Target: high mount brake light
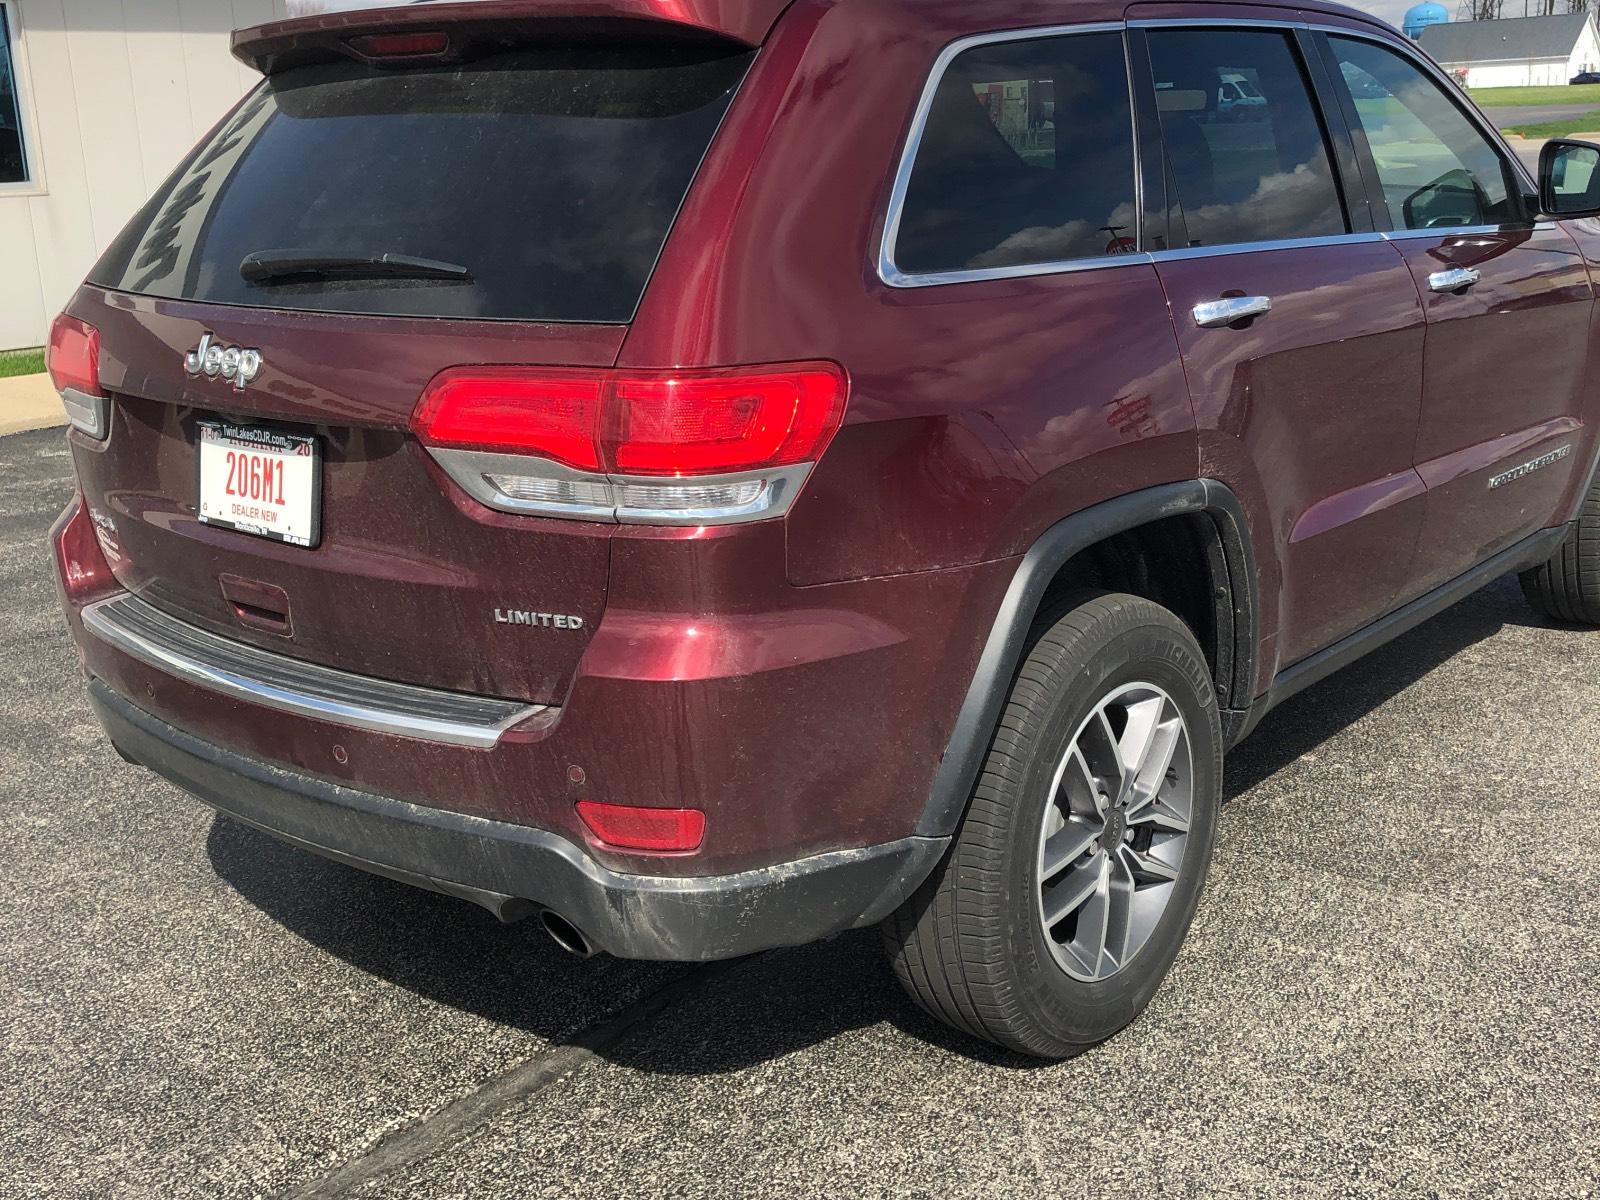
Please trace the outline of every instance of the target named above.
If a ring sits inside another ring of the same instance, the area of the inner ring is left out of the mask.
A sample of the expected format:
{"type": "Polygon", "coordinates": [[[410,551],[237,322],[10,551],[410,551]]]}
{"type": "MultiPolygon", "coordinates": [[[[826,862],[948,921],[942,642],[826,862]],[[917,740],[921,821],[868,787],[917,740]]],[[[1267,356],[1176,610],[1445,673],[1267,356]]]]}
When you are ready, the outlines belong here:
{"type": "Polygon", "coordinates": [[[109,401],[101,387],[99,371],[100,357],[100,334],[96,328],[66,314],[60,314],[52,325],[47,356],[47,368],[72,425],[92,438],[103,440],[109,429],[109,401]]]}
{"type": "Polygon", "coordinates": [[[695,524],[749,520],[781,515],[841,424],[849,386],[842,369],[829,362],[708,370],[577,370],[509,367],[453,368],[436,377],[422,397],[411,424],[417,436],[468,491],[489,505],[509,511],[668,524],[695,524]]]}
{"type": "Polygon", "coordinates": [[[346,44],[360,57],[372,60],[395,60],[433,58],[444,55],[450,48],[450,35],[441,31],[365,35],[349,38],[346,44]]]}

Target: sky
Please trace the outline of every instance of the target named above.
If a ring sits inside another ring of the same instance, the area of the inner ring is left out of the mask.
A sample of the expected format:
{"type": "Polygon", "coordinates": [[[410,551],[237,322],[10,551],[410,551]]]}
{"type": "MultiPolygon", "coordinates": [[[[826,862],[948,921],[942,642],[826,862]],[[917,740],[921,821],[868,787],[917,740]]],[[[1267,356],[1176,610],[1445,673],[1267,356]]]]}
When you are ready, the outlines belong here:
{"type": "MultiPolygon", "coordinates": [[[[1405,11],[1417,0],[1343,0],[1344,3],[1371,13],[1398,27],[1405,11]]],[[[1441,0],[1454,18],[1455,0],[1441,0]]]]}

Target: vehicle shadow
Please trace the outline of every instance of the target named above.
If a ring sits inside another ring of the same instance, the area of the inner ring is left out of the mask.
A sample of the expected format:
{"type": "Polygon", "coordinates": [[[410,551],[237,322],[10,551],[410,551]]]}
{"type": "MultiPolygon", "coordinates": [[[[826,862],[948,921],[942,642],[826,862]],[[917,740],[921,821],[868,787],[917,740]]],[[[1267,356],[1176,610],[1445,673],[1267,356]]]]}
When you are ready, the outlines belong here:
{"type": "MultiPolygon", "coordinates": [[[[206,845],[214,867],[244,898],[294,934],[363,971],[428,999],[555,1042],[564,1041],[692,969],[678,965],[575,958],[557,948],[533,921],[506,926],[473,906],[316,858],[224,817],[215,819],[206,845]]],[[[854,1032],[868,1038],[910,1033],[930,1055],[954,1054],[1009,1066],[1037,1066],[1037,1061],[1001,1052],[948,1030],[905,999],[883,958],[875,931],[856,931],[815,945],[774,951],[746,959],[602,1053],[612,1061],[656,1073],[711,1074],[736,1071],[854,1032]]],[[[1224,797],[1245,793],[1369,713],[1452,657],[1509,625],[1546,626],[1525,605],[1512,579],[1471,598],[1372,656],[1281,706],[1229,757],[1224,797]]]]}

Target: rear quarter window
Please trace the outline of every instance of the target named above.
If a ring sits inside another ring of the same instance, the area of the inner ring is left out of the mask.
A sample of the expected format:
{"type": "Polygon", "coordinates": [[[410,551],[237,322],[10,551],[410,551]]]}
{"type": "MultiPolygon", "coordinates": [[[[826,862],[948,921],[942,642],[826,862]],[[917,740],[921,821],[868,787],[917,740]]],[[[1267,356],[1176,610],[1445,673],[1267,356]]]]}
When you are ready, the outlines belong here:
{"type": "Polygon", "coordinates": [[[466,64],[394,71],[348,62],[295,68],[268,79],[164,186],[97,265],[89,280],[107,288],[173,299],[322,312],[560,322],[630,322],[678,209],[753,55],[686,48],[529,50],[505,53],[466,64]],[[253,283],[240,273],[247,256],[288,252],[314,259],[395,255],[465,268],[450,278],[292,276],[253,283]]]}
{"type": "Polygon", "coordinates": [[[903,273],[918,274],[1010,268],[1126,253],[1137,249],[1132,122],[1122,36],[1117,33],[1087,33],[980,45],[957,55],[940,79],[918,142],[893,249],[894,265],[903,273]]]}

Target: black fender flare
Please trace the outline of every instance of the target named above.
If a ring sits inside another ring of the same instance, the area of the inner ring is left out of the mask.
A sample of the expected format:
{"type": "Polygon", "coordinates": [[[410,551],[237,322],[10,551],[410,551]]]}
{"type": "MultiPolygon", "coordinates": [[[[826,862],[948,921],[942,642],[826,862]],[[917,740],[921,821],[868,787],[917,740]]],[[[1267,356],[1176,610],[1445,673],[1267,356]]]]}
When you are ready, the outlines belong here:
{"type": "Polygon", "coordinates": [[[1258,644],[1258,583],[1248,521],[1236,494],[1219,480],[1200,479],[1155,486],[1104,501],[1057,522],[1042,533],[1024,555],[1001,602],[934,779],[916,833],[924,837],[953,835],[964,813],[1046,590],[1062,566],[1081,552],[1107,538],[1165,518],[1188,514],[1201,518],[1217,624],[1217,690],[1225,735],[1231,743],[1245,726],[1253,692],[1258,644]]]}

